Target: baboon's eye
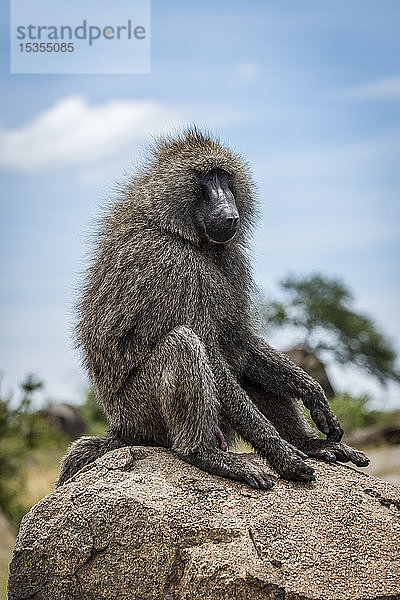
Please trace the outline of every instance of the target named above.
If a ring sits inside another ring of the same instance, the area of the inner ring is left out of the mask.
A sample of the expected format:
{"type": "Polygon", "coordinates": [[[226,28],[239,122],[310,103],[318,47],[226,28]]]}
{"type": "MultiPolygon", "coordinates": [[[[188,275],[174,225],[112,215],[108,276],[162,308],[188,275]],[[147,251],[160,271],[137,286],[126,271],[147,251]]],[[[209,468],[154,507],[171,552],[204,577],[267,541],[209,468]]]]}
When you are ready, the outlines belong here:
{"type": "Polygon", "coordinates": [[[220,182],[228,185],[229,189],[230,188],[234,181],[234,175],[222,169],[218,169],[217,172],[218,177],[220,182]]]}
{"type": "Polygon", "coordinates": [[[232,194],[231,189],[231,183],[233,180],[233,176],[229,173],[219,168],[215,168],[206,173],[200,174],[198,176],[201,189],[202,201],[206,204],[219,202],[221,198],[228,193],[232,194]]]}
{"type": "Polygon", "coordinates": [[[200,184],[201,193],[201,197],[202,201],[206,204],[209,204],[210,200],[210,194],[209,196],[207,185],[205,181],[201,181],[200,184]]]}

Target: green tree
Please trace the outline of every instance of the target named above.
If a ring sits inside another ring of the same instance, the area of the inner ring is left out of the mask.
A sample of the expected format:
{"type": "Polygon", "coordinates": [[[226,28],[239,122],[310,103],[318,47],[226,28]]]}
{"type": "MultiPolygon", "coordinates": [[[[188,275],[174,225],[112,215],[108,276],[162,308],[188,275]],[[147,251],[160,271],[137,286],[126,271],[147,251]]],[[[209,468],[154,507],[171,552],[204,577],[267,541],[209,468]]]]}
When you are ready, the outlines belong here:
{"type": "Polygon", "coordinates": [[[295,328],[300,335],[299,342],[318,356],[327,352],[339,364],[352,364],[368,372],[383,384],[391,380],[400,382],[400,373],[396,366],[396,353],[392,343],[379,329],[369,317],[354,310],[354,301],[353,296],[341,280],[324,276],[320,274],[314,274],[305,278],[288,277],[280,282],[283,300],[261,301],[261,313],[263,329],[269,332],[275,327],[290,326],[295,328]]]}

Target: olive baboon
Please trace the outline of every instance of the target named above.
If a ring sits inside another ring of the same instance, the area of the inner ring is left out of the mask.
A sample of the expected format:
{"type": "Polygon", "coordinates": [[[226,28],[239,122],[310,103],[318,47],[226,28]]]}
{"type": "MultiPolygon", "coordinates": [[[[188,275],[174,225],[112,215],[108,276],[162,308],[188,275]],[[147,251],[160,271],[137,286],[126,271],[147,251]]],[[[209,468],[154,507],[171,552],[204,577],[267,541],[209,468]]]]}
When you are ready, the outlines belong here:
{"type": "Polygon", "coordinates": [[[250,299],[253,284],[245,251],[255,212],[253,188],[247,168],[241,159],[209,136],[193,129],[180,136],[159,140],[147,165],[122,191],[122,196],[105,219],[79,308],[78,343],[83,352],[87,369],[109,420],[109,430],[106,438],[84,437],[76,441],[63,461],[58,484],[62,484],[85,465],[110,450],[126,445],[151,445],[169,447],[182,459],[212,473],[247,482],[251,487],[267,489],[273,484],[265,471],[248,458],[223,451],[238,433],[284,478],[305,481],[314,480],[314,470],[304,461],[307,457],[353,462],[364,467],[369,461],[364,454],[340,443],[343,432],[319,384],[282,354],[274,350],[255,334],[250,299]],[[309,409],[314,422],[327,439],[320,439],[302,415],[300,401],[309,409]]]}

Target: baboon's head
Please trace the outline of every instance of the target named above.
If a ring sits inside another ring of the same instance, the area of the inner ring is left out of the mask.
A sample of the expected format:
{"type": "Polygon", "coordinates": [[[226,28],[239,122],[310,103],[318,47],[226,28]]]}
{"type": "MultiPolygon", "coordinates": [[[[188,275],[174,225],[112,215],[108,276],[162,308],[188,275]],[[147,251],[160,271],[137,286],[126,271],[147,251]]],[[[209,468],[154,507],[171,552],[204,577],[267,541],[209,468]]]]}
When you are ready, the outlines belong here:
{"type": "Polygon", "coordinates": [[[243,241],[252,223],[254,215],[254,204],[252,184],[247,168],[243,160],[210,136],[201,133],[196,129],[192,129],[180,136],[160,139],[152,153],[152,160],[139,179],[134,182],[134,189],[140,191],[135,203],[142,215],[156,223],[161,230],[168,231],[196,244],[206,243],[223,245],[238,241],[243,241]]]}

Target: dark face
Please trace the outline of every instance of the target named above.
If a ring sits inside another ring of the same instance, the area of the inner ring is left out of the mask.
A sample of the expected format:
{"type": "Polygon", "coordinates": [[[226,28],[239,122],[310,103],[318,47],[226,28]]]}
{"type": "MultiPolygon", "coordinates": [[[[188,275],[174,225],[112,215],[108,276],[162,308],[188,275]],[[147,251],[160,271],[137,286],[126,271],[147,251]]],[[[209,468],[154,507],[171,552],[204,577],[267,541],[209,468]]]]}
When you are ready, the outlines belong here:
{"type": "Polygon", "coordinates": [[[230,188],[231,175],[220,169],[215,169],[205,174],[199,175],[201,187],[201,209],[206,235],[212,242],[222,244],[227,242],[233,239],[240,225],[240,219],[234,196],[230,188]]]}

